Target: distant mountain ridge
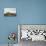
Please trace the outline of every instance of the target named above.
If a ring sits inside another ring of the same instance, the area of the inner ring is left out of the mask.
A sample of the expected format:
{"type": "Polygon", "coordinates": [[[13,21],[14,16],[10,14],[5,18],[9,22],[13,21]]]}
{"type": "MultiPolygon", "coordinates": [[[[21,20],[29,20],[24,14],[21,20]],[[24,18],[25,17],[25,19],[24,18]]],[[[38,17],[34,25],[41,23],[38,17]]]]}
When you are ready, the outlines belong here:
{"type": "Polygon", "coordinates": [[[6,12],[8,13],[4,13],[4,16],[16,16],[16,14],[14,13],[6,12]]]}

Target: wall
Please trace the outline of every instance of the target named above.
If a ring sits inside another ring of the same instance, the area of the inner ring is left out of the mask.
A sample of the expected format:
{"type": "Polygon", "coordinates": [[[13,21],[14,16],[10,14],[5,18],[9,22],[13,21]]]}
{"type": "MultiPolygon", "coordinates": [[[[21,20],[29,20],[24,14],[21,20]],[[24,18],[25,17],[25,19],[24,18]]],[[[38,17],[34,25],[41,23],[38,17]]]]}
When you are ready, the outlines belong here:
{"type": "Polygon", "coordinates": [[[7,37],[10,31],[11,32],[16,32],[16,34],[18,30],[17,29],[17,24],[46,24],[46,0],[0,0],[0,44],[4,44],[9,42],[8,41],[7,37]],[[12,17],[5,17],[3,13],[4,8],[11,8],[12,7],[17,9],[17,13],[16,16],[12,17]]]}

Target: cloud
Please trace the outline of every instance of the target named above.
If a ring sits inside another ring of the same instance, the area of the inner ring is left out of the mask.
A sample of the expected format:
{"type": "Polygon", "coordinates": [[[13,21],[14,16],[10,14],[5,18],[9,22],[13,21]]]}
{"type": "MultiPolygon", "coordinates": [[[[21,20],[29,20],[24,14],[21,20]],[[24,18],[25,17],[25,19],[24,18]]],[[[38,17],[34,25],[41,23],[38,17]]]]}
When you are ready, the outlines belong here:
{"type": "Polygon", "coordinates": [[[8,12],[12,13],[16,13],[16,8],[4,8],[4,14],[8,12]]]}

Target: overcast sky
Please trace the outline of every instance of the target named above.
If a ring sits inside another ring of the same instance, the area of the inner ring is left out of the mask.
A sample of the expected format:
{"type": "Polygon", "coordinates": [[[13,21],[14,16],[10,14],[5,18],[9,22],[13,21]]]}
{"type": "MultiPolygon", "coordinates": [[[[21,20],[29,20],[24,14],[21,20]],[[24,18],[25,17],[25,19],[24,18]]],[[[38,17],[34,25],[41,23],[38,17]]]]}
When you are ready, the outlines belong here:
{"type": "Polygon", "coordinates": [[[16,8],[4,8],[4,13],[11,12],[12,13],[16,13],[16,8]]]}

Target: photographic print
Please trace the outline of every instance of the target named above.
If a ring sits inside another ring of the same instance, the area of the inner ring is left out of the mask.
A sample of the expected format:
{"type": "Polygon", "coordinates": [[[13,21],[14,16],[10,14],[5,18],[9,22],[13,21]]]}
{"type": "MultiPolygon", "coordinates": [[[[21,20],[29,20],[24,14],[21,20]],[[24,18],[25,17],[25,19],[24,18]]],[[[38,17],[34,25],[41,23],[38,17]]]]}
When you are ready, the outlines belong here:
{"type": "Polygon", "coordinates": [[[16,8],[4,8],[4,16],[16,16],[16,8]]]}

